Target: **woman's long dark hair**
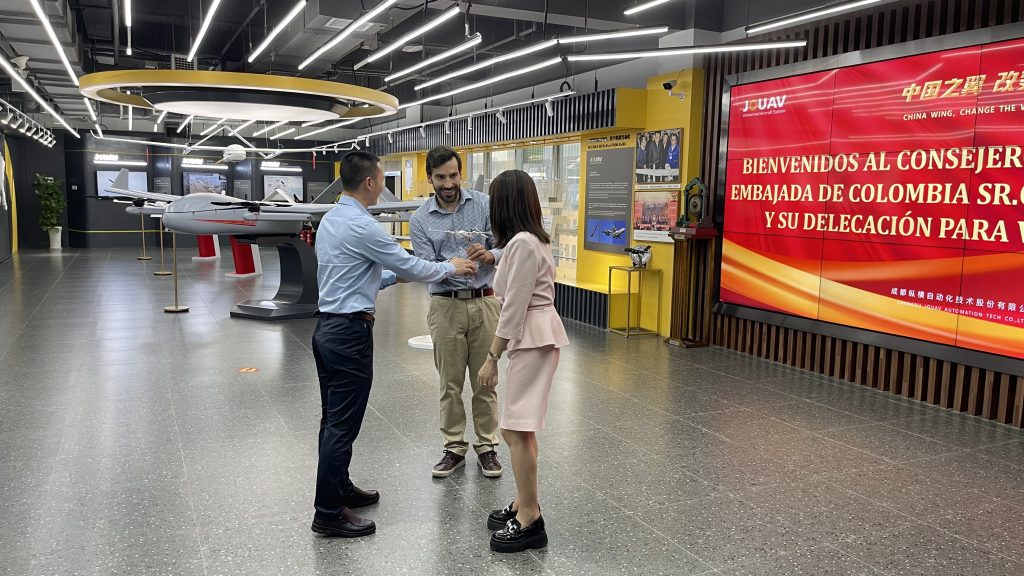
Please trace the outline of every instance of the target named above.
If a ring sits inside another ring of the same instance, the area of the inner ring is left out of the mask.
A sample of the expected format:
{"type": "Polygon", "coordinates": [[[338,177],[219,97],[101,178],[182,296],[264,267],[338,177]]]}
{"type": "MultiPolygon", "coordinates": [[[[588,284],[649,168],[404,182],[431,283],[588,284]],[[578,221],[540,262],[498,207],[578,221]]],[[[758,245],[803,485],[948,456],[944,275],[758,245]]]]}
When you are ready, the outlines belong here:
{"type": "Polygon", "coordinates": [[[550,244],[550,238],[543,228],[542,221],[542,213],[536,186],[532,178],[523,170],[508,170],[499,174],[491,183],[489,188],[491,229],[495,237],[497,248],[504,248],[513,237],[520,232],[526,231],[534,235],[545,244],[550,244]]]}

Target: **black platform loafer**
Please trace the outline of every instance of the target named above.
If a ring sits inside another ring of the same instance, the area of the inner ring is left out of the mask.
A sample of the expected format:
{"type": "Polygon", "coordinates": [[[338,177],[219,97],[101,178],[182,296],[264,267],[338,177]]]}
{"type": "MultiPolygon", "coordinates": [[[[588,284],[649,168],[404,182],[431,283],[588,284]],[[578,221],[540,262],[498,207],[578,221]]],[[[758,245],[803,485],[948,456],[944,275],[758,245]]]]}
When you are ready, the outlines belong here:
{"type": "Polygon", "coordinates": [[[493,533],[490,540],[490,549],[496,552],[507,553],[520,552],[526,550],[544,548],[548,542],[543,519],[539,517],[532,524],[525,528],[521,527],[517,519],[509,520],[505,527],[493,533]]]}
{"type": "Polygon", "coordinates": [[[358,508],[367,506],[378,503],[380,499],[379,493],[374,490],[363,490],[353,485],[352,491],[344,500],[344,505],[349,508],[358,508]]]}
{"type": "Polygon", "coordinates": [[[350,538],[366,536],[375,533],[375,525],[373,521],[361,518],[347,508],[343,508],[338,517],[332,518],[316,513],[314,517],[311,528],[313,532],[332,537],[345,537],[350,538]]]}
{"type": "Polygon", "coordinates": [[[494,531],[499,530],[505,526],[509,520],[515,518],[516,512],[512,510],[514,503],[514,501],[502,509],[493,511],[489,514],[487,523],[488,529],[494,531]]]}

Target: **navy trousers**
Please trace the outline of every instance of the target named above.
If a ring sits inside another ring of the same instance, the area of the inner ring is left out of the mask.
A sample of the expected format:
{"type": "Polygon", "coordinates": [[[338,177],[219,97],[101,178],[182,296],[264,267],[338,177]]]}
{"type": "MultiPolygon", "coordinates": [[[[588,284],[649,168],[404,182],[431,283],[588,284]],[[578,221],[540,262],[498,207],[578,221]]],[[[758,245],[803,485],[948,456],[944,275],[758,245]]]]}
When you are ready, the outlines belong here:
{"type": "Polygon", "coordinates": [[[352,446],[359,433],[366,409],[372,382],[373,360],[372,321],[355,316],[324,314],[319,320],[311,342],[317,367],[320,386],[322,411],[319,435],[319,457],[315,501],[315,508],[318,513],[328,516],[337,516],[344,506],[343,501],[353,490],[348,471],[352,456],[352,446]]]}

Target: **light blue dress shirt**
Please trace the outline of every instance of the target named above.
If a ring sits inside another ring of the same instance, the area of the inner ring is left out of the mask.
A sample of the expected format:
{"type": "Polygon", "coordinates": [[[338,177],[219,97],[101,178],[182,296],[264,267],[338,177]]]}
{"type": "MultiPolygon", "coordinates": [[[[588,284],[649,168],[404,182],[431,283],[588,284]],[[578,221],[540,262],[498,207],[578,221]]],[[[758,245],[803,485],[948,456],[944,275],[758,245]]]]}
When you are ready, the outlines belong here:
{"type": "Polygon", "coordinates": [[[359,312],[374,313],[377,291],[397,282],[397,275],[410,281],[435,282],[454,274],[455,266],[447,262],[431,262],[412,256],[389,236],[361,203],[349,196],[343,195],[335,206],[324,216],[317,231],[315,248],[318,262],[317,276],[319,291],[319,308],[321,312],[340,314],[359,312]]]}
{"type": "Polygon", "coordinates": [[[466,249],[470,243],[479,243],[489,250],[495,258],[495,265],[479,263],[476,274],[467,277],[456,276],[429,284],[428,291],[432,293],[490,287],[495,273],[495,266],[501,259],[502,250],[494,247],[494,241],[490,234],[489,205],[489,196],[474,190],[461,189],[460,202],[452,212],[442,209],[433,195],[410,217],[410,235],[413,251],[416,256],[433,261],[441,261],[456,257],[467,258],[466,249]],[[486,232],[469,240],[456,237],[449,231],[472,231],[486,232]]]}

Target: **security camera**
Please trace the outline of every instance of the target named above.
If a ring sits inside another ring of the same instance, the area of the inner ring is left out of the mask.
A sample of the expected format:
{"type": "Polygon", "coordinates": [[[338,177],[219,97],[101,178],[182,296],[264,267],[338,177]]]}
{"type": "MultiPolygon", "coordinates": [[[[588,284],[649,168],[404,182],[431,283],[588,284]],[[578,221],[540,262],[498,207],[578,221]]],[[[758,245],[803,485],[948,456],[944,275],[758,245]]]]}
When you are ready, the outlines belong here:
{"type": "Polygon", "coordinates": [[[662,85],[665,90],[671,94],[673,89],[676,86],[677,82],[676,80],[669,80],[671,81],[664,82],[662,85]]]}

